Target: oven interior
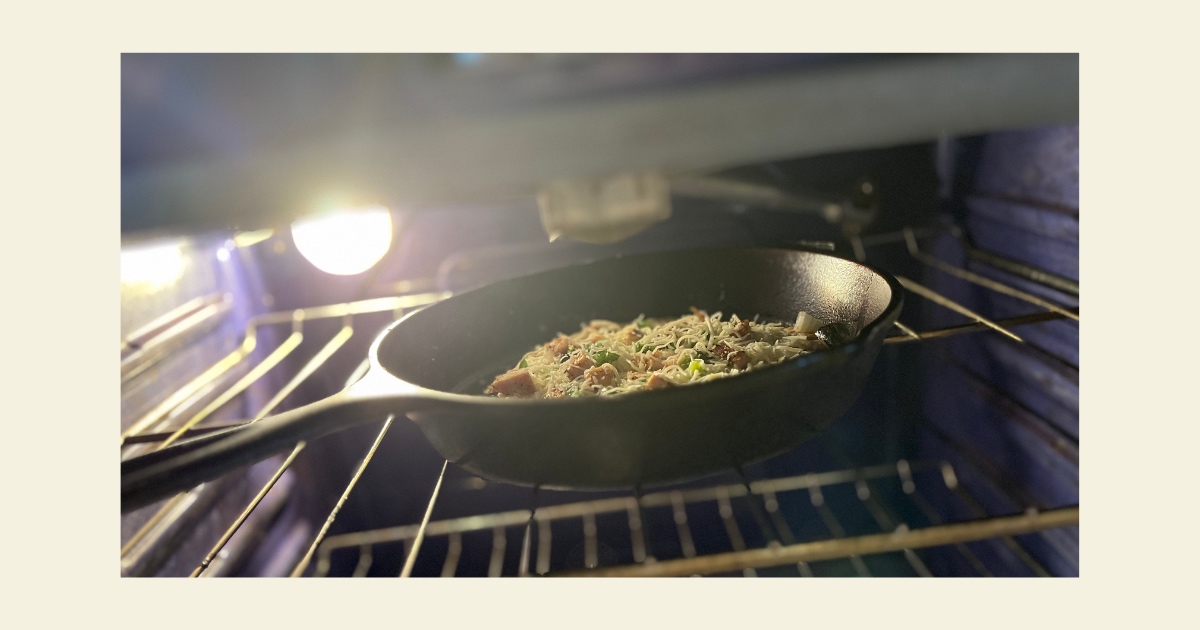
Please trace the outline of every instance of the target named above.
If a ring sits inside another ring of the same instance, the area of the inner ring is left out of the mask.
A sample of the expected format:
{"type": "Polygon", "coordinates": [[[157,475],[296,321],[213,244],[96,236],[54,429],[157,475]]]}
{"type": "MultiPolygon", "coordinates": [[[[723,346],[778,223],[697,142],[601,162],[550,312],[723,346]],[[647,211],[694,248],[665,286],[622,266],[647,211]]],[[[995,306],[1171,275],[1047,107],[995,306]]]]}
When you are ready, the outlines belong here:
{"type": "Polygon", "coordinates": [[[752,162],[708,173],[716,180],[741,184],[737,192],[705,194],[672,191],[671,218],[620,242],[604,245],[547,239],[533,198],[468,202],[392,210],[393,242],[387,254],[365,274],[332,276],[308,263],[288,229],[190,229],[127,239],[122,248],[122,460],[242,420],[262,417],[326,397],[360,375],[368,345],[385,326],[407,312],[492,281],[623,254],[713,246],[788,247],[803,243],[886,269],[905,284],[906,306],[854,408],[826,434],[786,454],[699,481],[623,492],[572,492],[531,489],[487,482],[442,461],[409,420],[398,416],[299,445],[295,450],[121,517],[121,571],[124,576],[473,576],[585,575],[744,576],[1078,576],[1078,554],[1078,126],[1054,124],[948,136],[926,141],[752,162]],[[842,202],[841,213],[815,211],[789,198],[842,202]]]}

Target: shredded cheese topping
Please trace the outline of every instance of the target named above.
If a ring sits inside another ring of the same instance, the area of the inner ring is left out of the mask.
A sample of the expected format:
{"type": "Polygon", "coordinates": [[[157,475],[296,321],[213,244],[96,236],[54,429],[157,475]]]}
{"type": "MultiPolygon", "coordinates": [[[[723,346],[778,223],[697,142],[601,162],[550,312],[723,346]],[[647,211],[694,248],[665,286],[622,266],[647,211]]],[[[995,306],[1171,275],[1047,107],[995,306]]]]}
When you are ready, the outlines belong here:
{"type": "Polygon", "coordinates": [[[516,367],[497,377],[485,393],[502,397],[531,398],[549,398],[623,394],[629,392],[692,384],[730,376],[811,353],[827,346],[805,325],[799,327],[776,323],[744,320],[733,314],[727,321],[720,312],[711,315],[693,308],[691,314],[675,319],[652,319],[641,317],[627,324],[597,319],[581,326],[581,330],[571,335],[563,335],[526,353],[516,367]]]}

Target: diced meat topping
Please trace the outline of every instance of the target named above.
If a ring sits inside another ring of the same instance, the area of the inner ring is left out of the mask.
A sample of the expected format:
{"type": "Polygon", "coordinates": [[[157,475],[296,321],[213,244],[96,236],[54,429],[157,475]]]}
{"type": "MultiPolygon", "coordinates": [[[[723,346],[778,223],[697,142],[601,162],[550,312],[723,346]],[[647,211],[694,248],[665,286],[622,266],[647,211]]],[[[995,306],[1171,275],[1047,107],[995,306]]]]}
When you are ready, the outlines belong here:
{"type": "Polygon", "coordinates": [[[534,395],[537,391],[535,384],[529,371],[525,369],[511,371],[496,378],[489,389],[489,393],[494,393],[501,396],[526,397],[534,395]]]}
{"type": "Polygon", "coordinates": [[[610,364],[606,364],[590,368],[585,374],[585,379],[588,384],[601,387],[614,385],[619,381],[619,374],[617,369],[610,364]]]}
{"type": "Polygon", "coordinates": [[[735,327],[735,334],[739,337],[744,337],[748,336],[751,332],[751,326],[749,321],[745,320],[740,320],[735,327]]]}
{"type": "Polygon", "coordinates": [[[728,354],[727,356],[727,360],[734,369],[743,370],[750,364],[750,359],[746,352],[738,350],[728,354]]]}
{"type": "Polygon", "coordinates": [[[594,361],[586,354],[581,352],[566,364],[566,374],[572,379],[577,378],[587,370],[595,365],[594,361]]]}
{"type": "Polygon", "coordinates": [[[552,357],[560,357],[568,353],[569,349],[569,340],[565,337],[559,337],[552,341],[546,345],[546,352],[552,357]]]}
{"type": "Polygon", "coordinates": [[[654,355],[641,355],[641,358],[645,371],[656,371],[662,369],[665,365],[663,360],[654,355]]]}
{"type": "Polygon", "coordinates": [[[673,383],[666,379],[656,374],[651,376],[647,383],[647,388],[652,389],[664,389],[673,386],[673,383]]]}

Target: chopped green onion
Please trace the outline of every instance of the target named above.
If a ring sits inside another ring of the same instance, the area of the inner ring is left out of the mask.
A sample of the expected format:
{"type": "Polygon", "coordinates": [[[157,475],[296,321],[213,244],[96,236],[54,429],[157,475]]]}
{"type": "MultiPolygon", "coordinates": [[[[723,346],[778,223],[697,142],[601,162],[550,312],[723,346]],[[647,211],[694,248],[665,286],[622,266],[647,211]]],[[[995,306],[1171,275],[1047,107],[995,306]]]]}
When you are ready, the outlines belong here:
{"type": "Polygon", "coordinates": [[[687,368],[688,371],[693,372],[702,373],[704,370],[704,365],[702,361],[698,359],[691,361],[687,368]]]}
{"type": "Polygon", "coordinates": [[[653,324],[645,320],[641,320],[636,323],[638,328],[652,329],[654,326],[653,324]]]}
{"type": "Polygon", "coordinates": [[[635,353],[636,352],[641,353],[645,347],[644,345],[639,342],[634,344],[635,353]]]}
{"type": "Polygon", "coordinates": [[[618,354],[611,352],[602,350],[594,355],[594,360],[597,365],[602,365],[608,363],[615,363],[620,358],[618,354]]]}
{"type": "Polygon", "coordinates": [[[518,366],[518,368],[527,368],[528,366],[527,360],[523,357],[518,366]]]}

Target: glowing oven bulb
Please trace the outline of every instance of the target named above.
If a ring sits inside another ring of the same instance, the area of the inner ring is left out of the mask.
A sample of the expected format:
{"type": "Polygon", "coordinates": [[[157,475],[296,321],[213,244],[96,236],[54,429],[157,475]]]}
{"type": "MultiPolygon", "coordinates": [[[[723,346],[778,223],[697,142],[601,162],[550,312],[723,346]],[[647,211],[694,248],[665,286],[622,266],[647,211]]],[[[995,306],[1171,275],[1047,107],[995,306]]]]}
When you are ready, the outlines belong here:
{"type": "Polygon", "coordinates": [[[355,275],[368,270],[388,252],[392,238],[392,224],[390,212],[385,207],[374,206],[365,208],[350,209],[299,219],[292,224],[291,233],[298,251],[313,265],[324,272],[336,275],[355,275]]]}

